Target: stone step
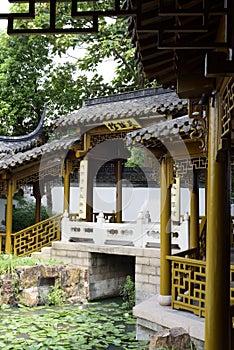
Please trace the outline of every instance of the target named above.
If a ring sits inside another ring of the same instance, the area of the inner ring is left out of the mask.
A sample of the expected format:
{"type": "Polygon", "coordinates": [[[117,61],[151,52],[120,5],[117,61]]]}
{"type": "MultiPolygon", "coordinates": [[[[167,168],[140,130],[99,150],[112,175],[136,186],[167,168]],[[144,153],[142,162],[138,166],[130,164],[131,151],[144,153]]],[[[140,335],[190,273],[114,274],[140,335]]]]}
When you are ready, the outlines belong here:
{"type": "Polygon", "coordinates": [[[32,255],[34,258],[43,259],[50,259],[51,257],[51,247],[43,247],[41,250],[41,252],[36,252],[32,253],[32,255]]]}

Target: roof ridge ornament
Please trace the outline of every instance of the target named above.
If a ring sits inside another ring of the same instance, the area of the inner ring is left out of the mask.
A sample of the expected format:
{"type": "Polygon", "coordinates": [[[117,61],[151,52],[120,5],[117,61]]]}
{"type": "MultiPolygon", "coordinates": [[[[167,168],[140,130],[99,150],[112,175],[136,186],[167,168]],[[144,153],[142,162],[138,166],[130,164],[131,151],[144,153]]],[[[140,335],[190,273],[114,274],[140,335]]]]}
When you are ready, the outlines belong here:
{"type": "Polygon", "coordinates": [[[35,138],[39,138],[41,134],[42,130],[43,123],[46,115],[46,112],[48,104],[47,102],[44,106],[42,115],[40,119],[39,123],[34,131],[26,135],[14,136],[1,136],[0,134],[0,142],[7,142],[5,143],[14,142],[28,141],[31,139],[35,138]]]}

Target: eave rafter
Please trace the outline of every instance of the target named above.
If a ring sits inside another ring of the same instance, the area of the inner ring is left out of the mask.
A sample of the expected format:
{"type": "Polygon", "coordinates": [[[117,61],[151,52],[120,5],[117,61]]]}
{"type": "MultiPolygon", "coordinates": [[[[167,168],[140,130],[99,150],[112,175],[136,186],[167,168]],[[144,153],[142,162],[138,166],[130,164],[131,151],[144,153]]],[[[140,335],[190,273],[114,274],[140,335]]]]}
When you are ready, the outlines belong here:
{"type": "Polygon", "coordinates": [[[233,37],[233,6],[231,1],[215,2],[211,2],[208,0],[200,1],[202,0],[192,1],[175,0],[167,1],[162,0],[154,1],[147,1],[141,2],[137,1],[132,1],[133,7],[138,9],[135,26],[140,36],[144,33],[157,33],[158,38],[157,45],[158,49],[174,49],[178,50],[191,49],[197,49],[201,50],[206,49],[232,48],[234,40],[233,37]],[[222,19],[225,19],[226,27],[226,34],[221,41],[216,38],[217,25],[221,22],[222,19]]]}

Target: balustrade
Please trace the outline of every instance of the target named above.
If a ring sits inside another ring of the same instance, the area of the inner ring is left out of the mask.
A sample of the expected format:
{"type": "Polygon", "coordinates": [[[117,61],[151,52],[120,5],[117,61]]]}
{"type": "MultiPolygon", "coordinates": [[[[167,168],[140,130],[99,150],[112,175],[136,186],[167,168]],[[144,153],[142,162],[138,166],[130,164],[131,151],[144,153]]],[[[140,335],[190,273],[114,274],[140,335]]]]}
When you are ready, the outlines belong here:
{"type": "MultiPolygon", "coordinates": [[[[205,316],[205,307],[206,285],[206,261],[196,259],[197,253],[198,255],[197,249],[192,249],[175,255],[166,257],[171,261],[172,273],[172,307],[175,309],[180,309],[190,311],[199,316],[205,316]]],[[[230,305],[234,305],[234,265],[230,265],[230,305]]]]}
{"type": "Polygon", "coordinates": [[[28,255],[36,251],[40,251],[42,247],[50,246],[53,241],[60,240],[61,234],[61,214],[59,214],[47,219],[27,228],[12,234],[12,243],[13,251],[14,255],[23,256],[28,255]]]}

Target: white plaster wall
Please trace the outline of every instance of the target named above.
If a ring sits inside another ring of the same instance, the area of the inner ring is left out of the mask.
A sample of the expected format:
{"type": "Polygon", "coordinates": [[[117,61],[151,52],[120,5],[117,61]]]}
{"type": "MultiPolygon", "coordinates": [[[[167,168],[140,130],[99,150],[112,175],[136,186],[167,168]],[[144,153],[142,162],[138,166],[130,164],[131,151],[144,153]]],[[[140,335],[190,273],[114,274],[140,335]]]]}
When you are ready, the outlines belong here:
{"type": "MultiPolygon", "coordinates": [[[[159,221],[160,217],[160,188],[143,188],[123,187],[123,221],[135,221],[139,212],[148,210],[150,213],[152,221],[159,221]]],[[[115,187],[94,187],[94,211],[97,212],[101,211],[110,212],[115,210],[115,195],[116,191],[115,187]]],[[[63,213],[63,187],[55,187],[52,189],[53,207],[53,213],[63,213]]],[[[190,205],[189,201],[190,195],[188,188],[181,188],[181,216],[187,212],[190,213],[190,205]]],[[[79,187],[71,187],[70,210],[72,212],[79,212],[79,187]]],[[[205,215],[204,204],[204,198],[205,190],[203,187],[200,191],[200,215],[205,215]]],[[[0,225],[5,216],[5,211],[6,199],[0,199],[0,225]]],[[[43,196],[42,203],[46,206],[46,196],[43,196]]],[[[232,205],[231,215],[234,215],[234,206],[232,205]]],[[[33,196],[27,196],[29,200],[34,200],[33,196]]]]}
{"type": "MultiPolygon", "coordinates": [[[[135,221],[139,212],[149,210],[152,221],[159,221],[160,217],[160,188],[141,188],[123,187],[123,221],[135,221]]],[[[116,189],[113,187],[94,187],[94,212],[104,211],[109,212],[115,210],[115,197],[116,189]]],[[[63,211],[63,187],[54,187],[52,191],[53,205],[53,212],[60,213],[63,211]]],[[[181,188],[181,216],[187,212],[190,213],[190,194],[188,188],[181,188]]],[[[79,187],[72,187],[70,197],[70,212],[79,212],[79,187]]],[[[205,215],[204,206],[204,196],[205,192],[203,187],[200,191],[200,215],[205,215]]],[[[46,204],[44,196],[43,198],[43,204],[46,204]]]]}

